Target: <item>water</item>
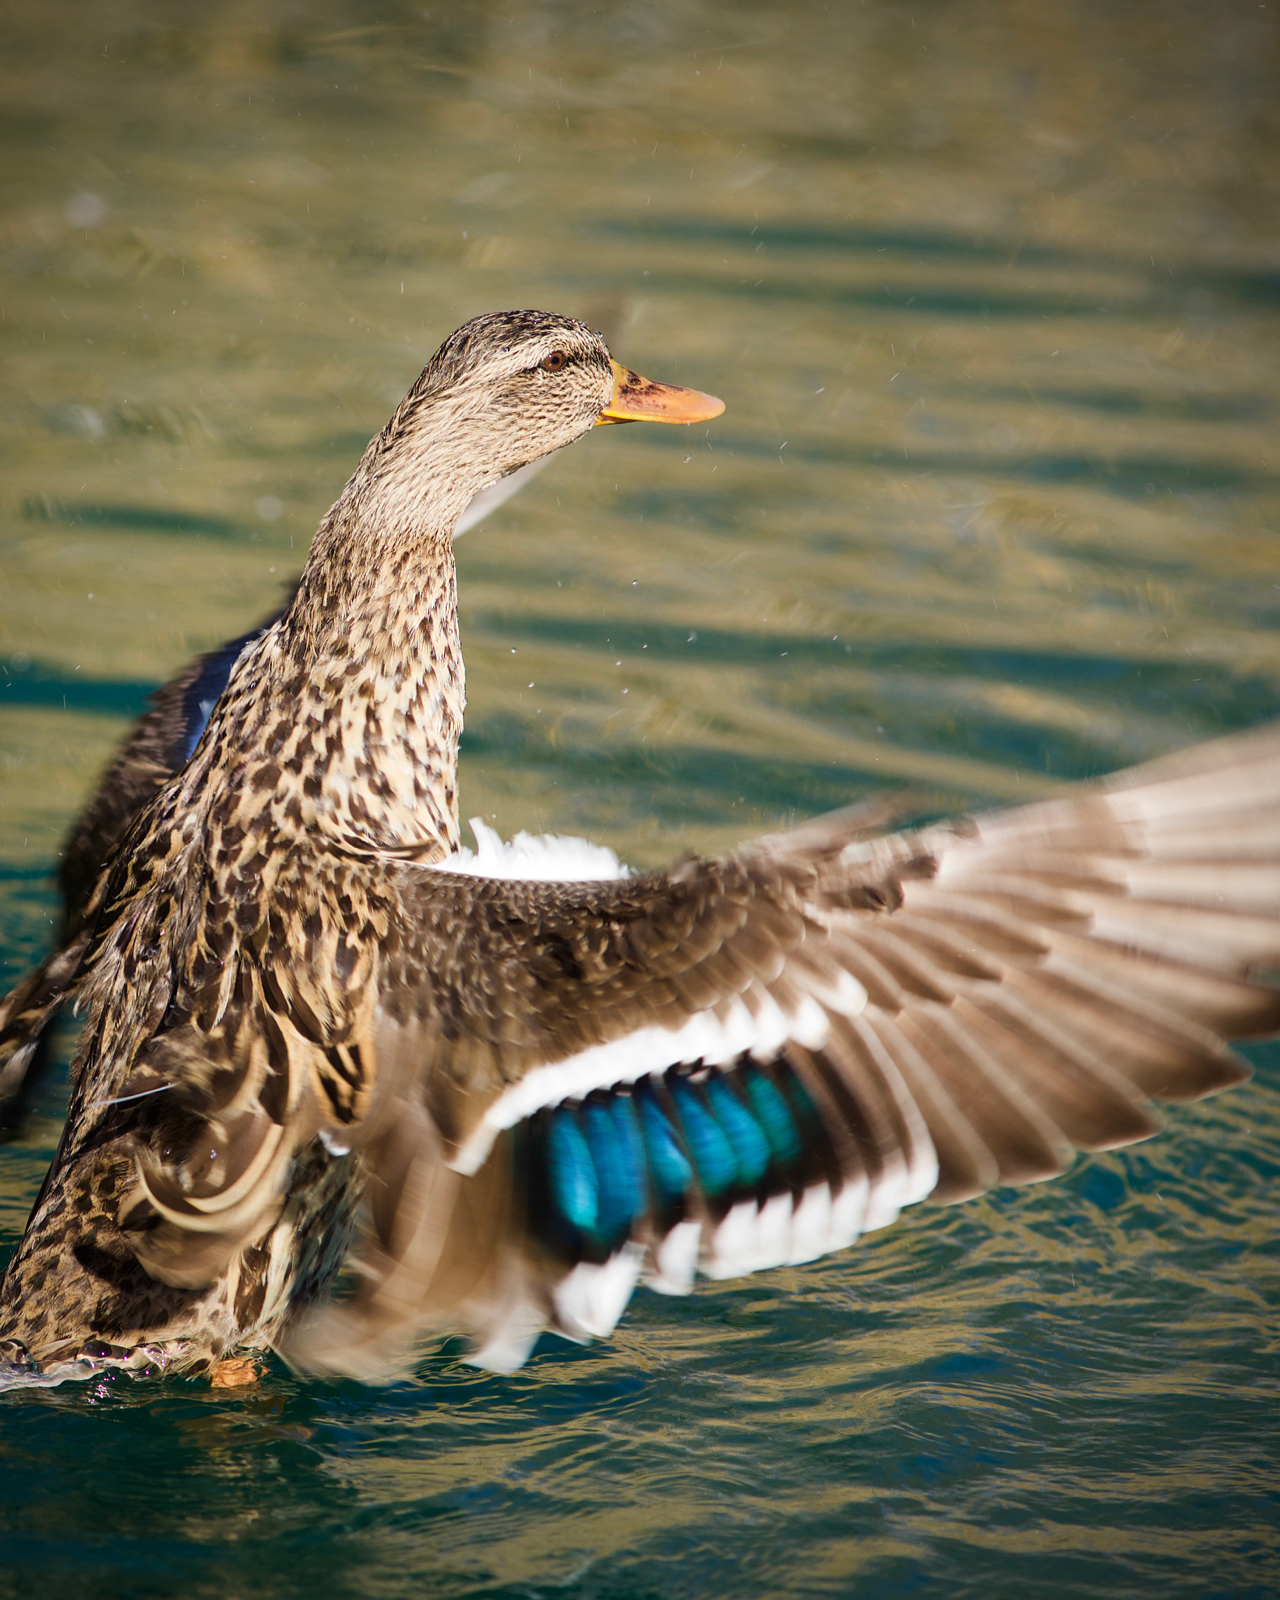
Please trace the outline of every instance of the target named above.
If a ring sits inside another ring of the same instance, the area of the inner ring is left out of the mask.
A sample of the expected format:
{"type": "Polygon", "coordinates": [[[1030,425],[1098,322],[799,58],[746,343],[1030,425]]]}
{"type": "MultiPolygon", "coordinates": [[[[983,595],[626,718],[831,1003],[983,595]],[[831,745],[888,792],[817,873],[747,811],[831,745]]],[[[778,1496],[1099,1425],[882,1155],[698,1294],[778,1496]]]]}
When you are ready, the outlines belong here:
{"type": "MultiPolygon", "coordinates": [[[[576,447],[458,548],[471,698],[463,756],[464,811],[516,828],[587,832],[647,865],[904,782],[921,811],[1011,800],[1272,715],[1279,681],[1275,16],[1254,3],[738,5],[258,5],[41,4],[11,4],[4,28],[0,652],[0,958],[12,976],[43,950],[56,906],[47,880],[64,827],[145,694],[191,652],[249,627],[297,571],[316,520],[440,336],[478,310],[530,304],[587,315],[638,370],[723,395],[727,415],[708,429],[607,429],[576,447]]],[[[839,1259],[666,1300],[640,1294],[611,1342],[581,1350],[550,1342],[511,1380],[472,1372],[454,1340],[425,1355],[414,1380],[383,1391],[300,1382],[277,1365],[253,1393],[121,1380],[7,1397],[0,1418],[1,1594],[486,1596],[1271,1595],[1280,1585],[1276,1348],[1280,1061],[1258,1049],[1259,1077],[1232,1096],[1174,1112],[1158,1142],[1085,1161],[1060,1183],[912,1216],[839,1259]]],[[[57,1137],[65,1083],[50,1085],[25,1136],[0,1155],[0,1231],[13,1244],[57,1137]]]]}

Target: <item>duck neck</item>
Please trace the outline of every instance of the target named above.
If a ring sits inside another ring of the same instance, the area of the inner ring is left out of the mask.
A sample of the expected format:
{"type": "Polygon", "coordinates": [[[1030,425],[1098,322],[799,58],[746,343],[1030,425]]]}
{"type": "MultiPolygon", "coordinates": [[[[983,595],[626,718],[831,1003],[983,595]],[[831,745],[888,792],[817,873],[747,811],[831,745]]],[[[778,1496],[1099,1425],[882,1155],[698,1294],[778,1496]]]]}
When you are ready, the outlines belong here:
{"type": "Polygon", "coordinates": [[[459,636],[452,530],[473,489],[465,477],[418,487],[411,503],[362,469],[321,524],[292,606],[263,643],[271,660],[266,676],[290,726],[282,743],[272,740],[297,821],[310,836],[321,835],[345,845],[439,860],[460,843],[457,797],[457,754],[465,704],[465,678],[459,636]]]}

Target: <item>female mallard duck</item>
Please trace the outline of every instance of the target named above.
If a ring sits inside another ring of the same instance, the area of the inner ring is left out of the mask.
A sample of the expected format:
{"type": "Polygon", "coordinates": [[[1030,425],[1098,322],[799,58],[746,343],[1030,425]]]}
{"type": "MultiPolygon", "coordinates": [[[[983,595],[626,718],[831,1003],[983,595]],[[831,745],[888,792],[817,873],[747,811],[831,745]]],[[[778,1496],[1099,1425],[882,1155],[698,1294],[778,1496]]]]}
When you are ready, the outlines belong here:
{"type": "Polygon", "coordinates": [[[460,855],[455,763],[464,699],[450,536],[474,492],[608,421],[707,419],[722,409],[711,397],[648,383],[612,363],[601,338],[569,318],[515,311],[476,319],[444,341],[321,525],[293,601],[277,620],[189,678],[216,692],[193,748],[157,747],[156,762],[178,768],[145,802],[107,861],[52,978],[25,987],[5,1015],[35,1017],[77,986],[87,1013],[63,1139],[0,1292],[0,1337],[11,1374],[47,1382],[109,1363],[197,1369],[240,1347],[277,1347],[302,1364],[369,1377],[397,1365],[429,1329],[468,1328],[483,1366],[516,1368],[545,1326],[577,1339],[610,1331],[640,1277],[664,1292],[842,1248],[925,1196],[949,1200],[1063,1171],[1073,1151],[1139,1140],[1155,1128],[1147,1097],[1190,1100],[1246,1074],[1222,1039],[1280,1027],[1280,993],[1260,976],[1280,965],[1276,883],[1280,824],[1280,736],[1272,730],[1207,746],[1050,802],[951,826],[870,838],[859,814],[838,814],[715,860],[684,859],[665,874],[556,882],[482,875],[460,855]],[[347,1302],[325,1308],[327,1289],[353,1249],[361,1286],[347,1302]]]}

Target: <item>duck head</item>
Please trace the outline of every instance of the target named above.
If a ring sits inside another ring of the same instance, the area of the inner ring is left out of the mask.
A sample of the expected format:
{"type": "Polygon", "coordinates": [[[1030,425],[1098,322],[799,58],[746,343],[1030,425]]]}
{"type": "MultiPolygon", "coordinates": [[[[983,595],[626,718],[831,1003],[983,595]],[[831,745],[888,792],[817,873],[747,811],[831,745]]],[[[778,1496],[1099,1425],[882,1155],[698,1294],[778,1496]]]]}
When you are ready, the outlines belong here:
{"type": "Polygon", "coordinates": [[[724,410],[722,401],[698,391],[654,382],[614,362],[602,337],[575,318],[525,309],[487,314],[462,325],[442,343],[374,445],[370,465],[385,494],[433,480],[438,492],[443,478],[461,501],[525,465],[567,445],[598,424],[644,421],[685,424],[712,419],[724,410]]]}

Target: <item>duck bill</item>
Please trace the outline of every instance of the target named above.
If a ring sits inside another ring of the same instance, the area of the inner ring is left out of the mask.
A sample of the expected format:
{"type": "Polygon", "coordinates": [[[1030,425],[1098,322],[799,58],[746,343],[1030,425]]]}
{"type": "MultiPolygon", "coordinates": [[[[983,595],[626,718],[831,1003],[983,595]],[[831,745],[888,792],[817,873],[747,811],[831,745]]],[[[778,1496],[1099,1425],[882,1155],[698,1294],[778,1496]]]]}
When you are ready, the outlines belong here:
{"type": "Polygon", "coordinates": [[[691,389],[654,382],[611,360],[614,382],[612,396],[597,418],[596,425],[645,421],[675,424],[688,424],[710,420],[720,415],[725,409],[724,403],[716,397],[691,389]]]}

